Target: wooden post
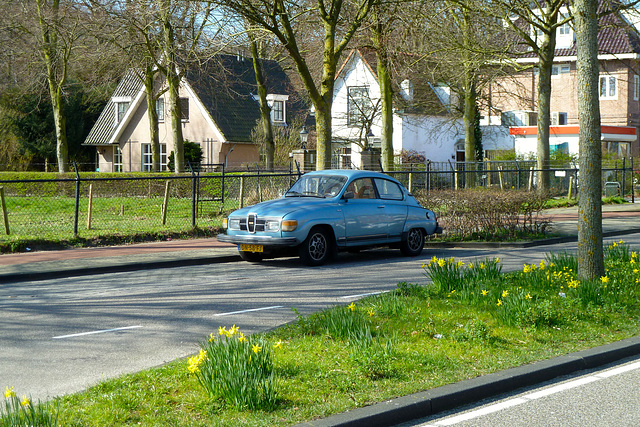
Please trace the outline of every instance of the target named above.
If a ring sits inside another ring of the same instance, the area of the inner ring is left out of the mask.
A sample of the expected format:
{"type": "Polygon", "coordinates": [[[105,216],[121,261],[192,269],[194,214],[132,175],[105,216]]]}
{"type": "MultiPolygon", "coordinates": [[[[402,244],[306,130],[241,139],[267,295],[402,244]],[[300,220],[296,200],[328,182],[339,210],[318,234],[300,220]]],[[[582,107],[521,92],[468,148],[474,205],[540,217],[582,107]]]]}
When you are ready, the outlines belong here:
{"type": "Polygon", "coordinates": [[[170,180],[167,180],[165,186],[165,193],[162,208],[161,215],[162,225],[165,225],[166,223],[167,210],[169,193],[170,187],[170,180]]]}
{"type": "Polygon", "coordinates": [[[498,173],[499,177],[500,189],[503,190],[504,190],[503,172],[503,166],[500,166],[498,167],[499,171],[498,173]]]}
{"type": "Polygon", "coordinates": [[[87,227],[87,231],[91,229],[92,214],[92,204],[93,188],[93,184],[90,184],[89,188],[88,203],[87,227]]]}
{"type": "Polygon", "coordinates": [[[8,218],[8,214],[4,195],[4,187],[0,186],[0,202],[3,214],[5,232],[8,236],[10,233],[8,218]]]}
{"type": "Polygon", "coordinates": [[[240,206],[238,207],[243,208],[244,206],[244,189],[245,183],[244,176],[241,176],[240,179],[240,189],[239,199],[240,206]]]}
{"type": "Polygon", "coordinates": [[[568,200],[569,198],[569,201],[572,197],[572,192],[574,177],[574,175],[572,174],[569,179],[568,200]]]}
{"type": "Polygon", "coordinates": [[[409,174],[409,179],[408,184],[409,188],[408,189],[411,194],[412,190],[413,178],[413,174],[411,171],[409,174]]]}
{"type": "Polygon", "coordinates": [[[530,170],[529,180],[528,187],[528,191],[532,191],[533,185],[533,181],[534,167],[531,167],[530,170]]]}

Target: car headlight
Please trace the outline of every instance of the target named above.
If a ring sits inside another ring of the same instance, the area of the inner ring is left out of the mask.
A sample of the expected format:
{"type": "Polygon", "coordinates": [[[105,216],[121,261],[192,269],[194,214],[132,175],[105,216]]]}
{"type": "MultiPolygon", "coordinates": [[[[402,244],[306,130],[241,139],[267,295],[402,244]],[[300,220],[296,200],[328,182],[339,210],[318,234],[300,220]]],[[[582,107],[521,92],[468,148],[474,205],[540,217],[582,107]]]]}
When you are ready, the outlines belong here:
{"type": "Polygon", "coordinates": [[[240,220],[238,219],[233,219],[229,218],[227,221],[227,228],[231,230],[239,230],[240,228],[240,220]]]}
{"type": "Polygon", "coordinates": [[[267,232],[278,232],[280,229],[280,224],[278,220],[266,220],[265,223],[264,230],[267,232]]]}
{"type": "Polygon", "coordinates": [[[296,230],[297,226],[298,225],[296,220],[285,220],[283,221],[282,222],[282,231],[286,232],[290,232],[296,230]]]}

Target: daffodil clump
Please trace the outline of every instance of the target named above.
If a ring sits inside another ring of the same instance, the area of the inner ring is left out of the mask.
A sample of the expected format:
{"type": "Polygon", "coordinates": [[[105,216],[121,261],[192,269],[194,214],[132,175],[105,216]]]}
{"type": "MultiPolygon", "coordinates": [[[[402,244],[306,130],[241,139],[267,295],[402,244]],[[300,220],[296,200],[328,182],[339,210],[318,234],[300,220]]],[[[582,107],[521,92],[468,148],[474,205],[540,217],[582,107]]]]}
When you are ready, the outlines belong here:
{"type": "Polygon", "coordinates": [[[42,403],[34,404],[31,398],[26,395],[19,397],[15,392],[13,387],[6,386],[4,393],[4,405],[0,407],[0,427],[10,427],[33,426],[52,427],[58,425],[58,404],[42,403]]]}
{"type": "Polygon", "coordinates": [[[274,372],[272,350],[281,348],[284,343],[280,342],[271,345],[259,337],[247,337],[234,325],[230,328],[220,327],[217,334],[212,333],[206,343],[200,347],[199,353],[188,359],[188,371],[196,376],[199,382],[213,399],[221,399],[237,409],[272,409],[275,405],[277,397],[277,383],[274,372]]]}
{"type": "Polygon", "coordinates": [[[498,259],[465,263],[461,260],[432,258],[429,263],[422,266],[432,281],[432,291],[446,299],[455,299],[472,303],[479,303],[489,308],[496,318],[506,325],[535,326],[554,326],[585,314],[580,314],[597,308],[618,309],[634,303],[640,295],[640,257],[620,240],[605,247],[605,260],[606,274],[597,280],[583,281],[578,278],[576,257],[568,254],[551,254],[538,263],[524,264],[521,271],[501,275],[498,259]]]}
{"type": "Polygon", "coordinates": [[[499,258],[479,260],[465,263],[461,260],[440,258],[434,257],[427,263],[421,265],[426,274],[432,281],[434,287],[438,293],[444,294],[450,297],[460,297],[466,300],[474,300],[480,297],[486,297],[488,285],[492,284],[495,285],[502,280],[502,267],[499,258]],[[484,289],[484,295],[481,294],[484,289]]]}

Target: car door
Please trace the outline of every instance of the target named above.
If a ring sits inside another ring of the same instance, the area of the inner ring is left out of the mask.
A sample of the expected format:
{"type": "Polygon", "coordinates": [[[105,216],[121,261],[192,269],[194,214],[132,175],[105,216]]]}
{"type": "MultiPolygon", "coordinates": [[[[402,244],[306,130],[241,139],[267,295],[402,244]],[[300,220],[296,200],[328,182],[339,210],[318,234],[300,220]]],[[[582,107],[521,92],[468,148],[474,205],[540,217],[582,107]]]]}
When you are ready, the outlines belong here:
{"type": "Polygon", "coordinates": [[[375,178],[374,181],[380,202],[378,209],[379,214],[385,223],[385,227],[387,238],[391,241],[399,241],[403,230],[407,215],[407,207],[402,188],[395,182],[382,178],[375,178]]]}
{"type": "Polygon", "coordinates": [[[353,193],[353,198],[348,199],[343,207],[347,245],[352,246],[372,244],[385,242],[387,237],[386,226],[386,221],[381,214],[383,210],[381,206],[381,201],[377,196],[374,184],[372,178],[360,178],[351,182],[344,193],[353,193]]]}

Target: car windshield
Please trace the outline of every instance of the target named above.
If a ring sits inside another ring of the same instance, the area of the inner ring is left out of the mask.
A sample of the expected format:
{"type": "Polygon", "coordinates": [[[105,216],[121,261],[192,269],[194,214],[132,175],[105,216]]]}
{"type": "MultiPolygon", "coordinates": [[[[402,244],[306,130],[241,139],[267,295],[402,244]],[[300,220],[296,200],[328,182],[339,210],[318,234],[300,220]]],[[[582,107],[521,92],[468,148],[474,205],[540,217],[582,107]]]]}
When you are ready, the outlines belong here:
{"type": "Polygon", "coordinates": [[[304,196],[315,197],[334,197],[339,194],[347,180],[346,176],[332,175],[304,175],[285,193],[285,197],[300,197],[304,196]]]}

